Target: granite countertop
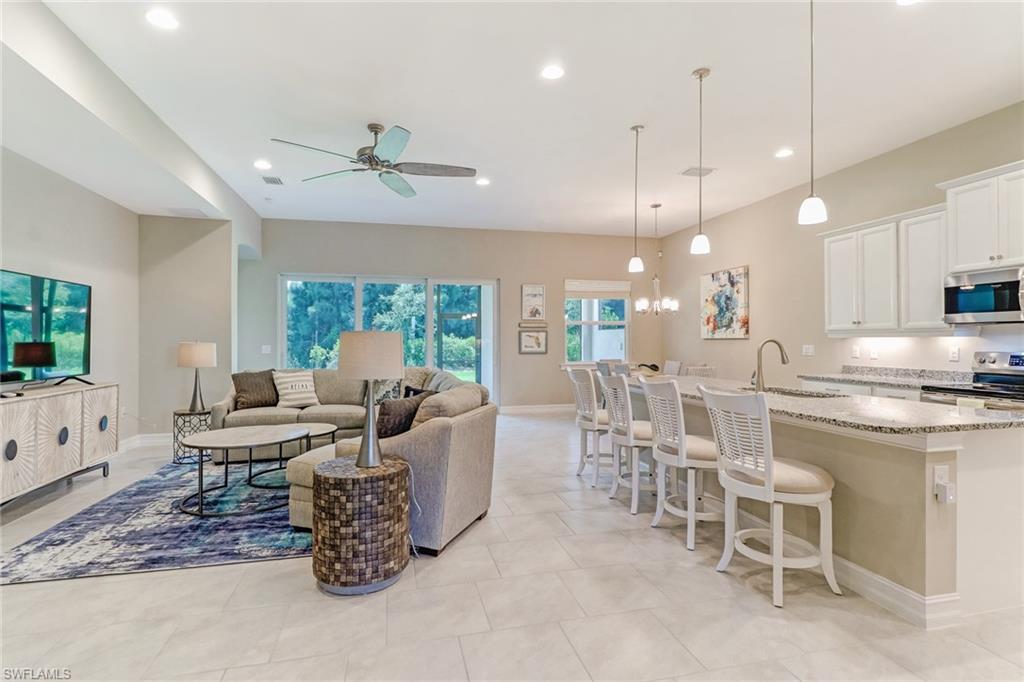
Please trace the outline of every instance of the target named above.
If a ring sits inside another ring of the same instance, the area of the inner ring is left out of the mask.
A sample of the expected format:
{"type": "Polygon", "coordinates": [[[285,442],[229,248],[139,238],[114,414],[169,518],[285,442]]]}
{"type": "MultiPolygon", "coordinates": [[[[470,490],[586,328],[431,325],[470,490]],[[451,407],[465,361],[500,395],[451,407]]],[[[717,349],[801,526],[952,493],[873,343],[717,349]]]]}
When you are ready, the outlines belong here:
{"type": "MultiPolygon", "coordinates": [[[[1024,428],[1024,411],[1006,411],[961,407],[870,396],[801,397],[772,393],[768,390],[769,413],[833,426],[878,433],[904,435],[1016,428],[1024,428]]],[[[702,384],[708,388],[730,391],[750,391],[749,383],[733,380],[681,376],[675,378],[684,399],[701,400],[697,385],[702,384]]]]}
{"type": "Polygon", "coordinates": [[[972,382],[972,372],[954,371],[844,365],[840,373],[822,374],[800,374],[798,378],[811,381],[820,381],[914,389],[926,385],[947,385],[972,382]]]}

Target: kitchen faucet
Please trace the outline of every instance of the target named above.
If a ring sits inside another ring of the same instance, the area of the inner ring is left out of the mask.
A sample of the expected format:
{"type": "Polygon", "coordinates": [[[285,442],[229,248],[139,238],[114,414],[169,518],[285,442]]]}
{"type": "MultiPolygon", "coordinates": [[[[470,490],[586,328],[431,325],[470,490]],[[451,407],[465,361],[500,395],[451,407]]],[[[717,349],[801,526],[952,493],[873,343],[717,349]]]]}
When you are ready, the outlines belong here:
{"type": "Polygon", "coordinates": [[[755,374],[755,392],[763,392],[765,389],[762,360],[763,350],[766,345],[771,344],[775,344],[778,348],[780,352],[782,365],[789,364],[789,358],[787,352],[779,341],[775,339],[769,338],[762,342],[758,348],[757,359],[757,368],[755,374]]]}

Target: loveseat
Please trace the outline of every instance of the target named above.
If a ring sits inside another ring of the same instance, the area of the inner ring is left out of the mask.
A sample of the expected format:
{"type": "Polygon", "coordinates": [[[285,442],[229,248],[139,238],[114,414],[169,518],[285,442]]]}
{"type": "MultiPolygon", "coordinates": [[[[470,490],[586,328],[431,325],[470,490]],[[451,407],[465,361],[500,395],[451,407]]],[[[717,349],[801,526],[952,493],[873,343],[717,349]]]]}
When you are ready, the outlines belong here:
{"type": "MultiPolygon", "coordinates": [[[[396,456],[408,461],[411,470],[410,493],[416,504],[411,504],[410,519],[413,543],[422,550],[437,554],[463,530],[487,513],[491,500],[497,407],[491,402],[486,388],[478,384],[462,382],[450,374],[421,368],[407,368],[405,385],[439,391],[422,402],[411,430],[380,440],[381,452],[386,456],[396,456]]],[[[290,484],[289,510],[290,522],[296,528],[308,529],[312,526],[313,504],[313,470],[317,464],[338,457],[358,454],[360,438],[351,438],[316,448],[289,461],[286,474],[290,484]]]]}

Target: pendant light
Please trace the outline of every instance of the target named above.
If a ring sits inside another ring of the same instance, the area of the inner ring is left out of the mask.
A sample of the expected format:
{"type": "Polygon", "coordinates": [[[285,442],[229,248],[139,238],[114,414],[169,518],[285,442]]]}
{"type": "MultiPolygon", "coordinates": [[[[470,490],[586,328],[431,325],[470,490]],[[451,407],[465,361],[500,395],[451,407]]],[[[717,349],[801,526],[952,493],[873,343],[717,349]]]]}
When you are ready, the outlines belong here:
{"type": "Polygon", "coordinates": [[[692,72],[692,76],[699,80],[699,103],[698,126],[699,132],[698,157],[698,234],[693,237],[690,247],[690,255],[705,255],[710,254],[710,243],[708,237],[703,233],[702,226],[702,181],[704,173],[702,158],[702,142],[703,138],[702,117],[702,93],[703,81],[710,73],[710,69],[703,67],[692,72]]]}
{"type": "Polygon", "coordinates": [[[639,135],[645,126],[637,124],[629,128],[635,132],[635,153],[634,176],[634,253],[628,264],[628,273],[640,273],[645,271],[643,260],[638,256],[638,163],[639,135]]]}
{"type": "Polygon", "coordinates": [[[822,199],[815,195],[814,188],[814,1],[810,0],[810,195],[804,199],[799,209],[798,218],[798,225],[813,225],[826,222],[828,218],[826,206],[822,199]]]}
{"type": "MultiPolygon", "coordinates": [[[[673,313],[679,311],[679,300],[667,296],[662,297],[659,277],[656,271],[652,283],[653,301],[644,297],[639,298],[635,303],[635,311],[642,316],[652,312],[656,316],[662,313],[673,313]]],[[[659,203],[654,203],[650,205],[654,212],[654,238],[658,240],[658,209],[663,205],[659,203]]],[[[662,257],[662,253],[659,249],[658,254],[659,263],[662,257]]]]}

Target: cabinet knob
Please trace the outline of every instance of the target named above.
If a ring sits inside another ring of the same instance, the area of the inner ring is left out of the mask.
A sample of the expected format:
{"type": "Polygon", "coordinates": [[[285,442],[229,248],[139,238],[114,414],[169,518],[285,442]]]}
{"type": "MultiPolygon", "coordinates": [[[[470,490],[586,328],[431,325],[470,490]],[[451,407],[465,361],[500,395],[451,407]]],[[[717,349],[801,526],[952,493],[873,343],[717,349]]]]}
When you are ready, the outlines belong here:
{"type": "Polygon", "coordinates": [[[13,461],[17,457],[18,451],[18,444],[16,440],[12,439],[6,443],[4,450],[4,455],[5,459],[9,461],[13,461]]]}
{"type": "Polygon", "coordinates": [[[59,445],[64,446],[68,442],[70,434],[67,426],[62,427],[58,434],[58,441],[59,445]]]}
{"type": "Polygon", "coordinates": [[[105,432],[109,425],[109,420],[107,416],[103,415],[99,421],[98,427],[101,432],[105,432]]]}
{"type": "Polygon", "coordinates": [[[1001,254],[997,254],[996,257],[997,260],[999,260],[1003,259],[1003,255],[1001,254]]]}
{"type": "Polygon", "coordinates": [[[991,255],[990,254],[989,259],[990,261],[994,261],[996,258],[995,256],[991,255]]]}

